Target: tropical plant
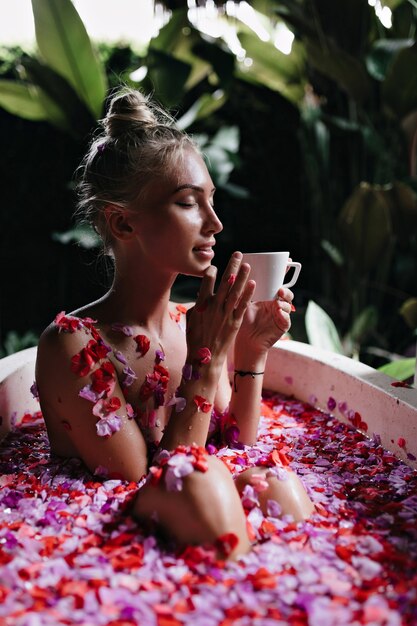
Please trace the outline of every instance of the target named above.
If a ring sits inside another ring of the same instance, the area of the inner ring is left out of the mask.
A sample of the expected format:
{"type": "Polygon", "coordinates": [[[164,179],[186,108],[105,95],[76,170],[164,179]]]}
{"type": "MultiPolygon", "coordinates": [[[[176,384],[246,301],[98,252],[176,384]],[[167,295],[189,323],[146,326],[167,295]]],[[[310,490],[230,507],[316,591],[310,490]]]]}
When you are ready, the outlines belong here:
{"type": "Polygon", "coordinates": [[[70,0],[61,0],[59,5],[53,0],[32,0],[32,5],[38,51],[36,55],[23,54],[16,69],[19,80],[0,79],[0,105],[8,111],[23,118],[38,121],[47,121],[77,137],[84,138],[95,122],[102,114],[107,85],[104,68],[94,51],[83,23],[70,0]]]}
{"type": "MultiPolygon", "coordinates": [[[[300,137],[305,155],[305,169],[310,191],[310,215],[308,231],[315,253],[312,257],[311,271],[321,282],[320,299],[331,311],[343,340],[337,343],[346,353],[358,355],[361,347],[375,340],[387,349],[389,342],[388,333],[378,335],[378,319],[387,328],[387,318],[392,325],[399,325],[399,311],[410,310],[416,303],[408,298],[416,293],[414,279],[417,268],[417,182],[416,178],[417,132],[417,57],[416,29],[417,7],[406,0],[386,1],[381,4],[392,9],[392,28],[384,27],[366,0],[352,0],[335,3],[330,0],[281,0],[275,3],[277,14],[288,24],[304,47],[308,90],[300,108],[302,121],[300,137]],[[325,254],[331,262],[334,271],[323,271],[325,254]]],[[[306,322],[311,327],[311,318],[306,322]]]]}

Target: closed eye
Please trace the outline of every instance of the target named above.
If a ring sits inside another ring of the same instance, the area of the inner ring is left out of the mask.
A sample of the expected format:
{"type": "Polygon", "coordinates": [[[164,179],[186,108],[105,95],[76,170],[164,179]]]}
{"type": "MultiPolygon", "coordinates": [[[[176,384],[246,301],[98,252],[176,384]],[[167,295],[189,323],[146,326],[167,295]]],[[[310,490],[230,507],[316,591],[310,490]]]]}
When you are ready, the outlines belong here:
{"type": "Polygon", "coordinates": [[[191,207],[195,206],[196,203],[189,203],[181,202],[177,202],[175,203],[179,206],[186,207],[191,207]]]}

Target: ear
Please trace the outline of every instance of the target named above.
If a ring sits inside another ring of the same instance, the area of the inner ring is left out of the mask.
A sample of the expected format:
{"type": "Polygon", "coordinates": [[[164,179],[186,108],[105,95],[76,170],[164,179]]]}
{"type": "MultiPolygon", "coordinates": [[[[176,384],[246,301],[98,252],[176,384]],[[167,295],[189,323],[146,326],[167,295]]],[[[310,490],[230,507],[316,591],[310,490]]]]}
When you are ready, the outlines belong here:
{"type": "Polygon", "coordinates": [[[107,205],[104,210],[104,214],[108,229],[114,239],[123,240],[127,240],[131,239],[134,233],[134,228],[131,222],[131,212],[123,209],[122,207],[118,207],[114,205],[107,205]]]}

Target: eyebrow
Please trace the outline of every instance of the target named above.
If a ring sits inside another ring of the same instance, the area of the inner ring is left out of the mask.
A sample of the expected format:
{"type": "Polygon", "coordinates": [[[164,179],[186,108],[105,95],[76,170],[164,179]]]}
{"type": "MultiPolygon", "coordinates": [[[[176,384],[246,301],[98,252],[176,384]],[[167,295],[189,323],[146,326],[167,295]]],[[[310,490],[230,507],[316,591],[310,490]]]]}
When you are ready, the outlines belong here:
{"type": "MultiPolygon", "coordinates": [[[[175,193],[185,189],[190,189],[203,193],[204,189],[201,187],[196,185],[190,184],[183,184],[176,188],[174,192],[175,193]]],[[[217,190],[214,186],[211,191],[211,193],[213,193],[217,190]]]]}

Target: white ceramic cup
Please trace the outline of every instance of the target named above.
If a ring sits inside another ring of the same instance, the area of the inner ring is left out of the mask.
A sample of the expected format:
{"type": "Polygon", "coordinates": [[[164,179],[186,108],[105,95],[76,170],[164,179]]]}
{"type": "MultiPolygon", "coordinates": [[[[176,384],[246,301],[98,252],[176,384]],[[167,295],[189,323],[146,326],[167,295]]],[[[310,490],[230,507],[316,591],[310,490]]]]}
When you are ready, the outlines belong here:
{"type": "Polygon", "coordinates": [[[251,270],[249,278],[256,281],[256,288],[252,299],[258,301],[264,301],[273,299],[276,295],[280,287],[292,287],[296,282],[301,270],[301,263],[289,261],[289,252],[262,252],[260,253],[244,253],[242,261],[250,264],[251,270]],[[291,279],[287,283],[283,283],[287,267],[295,269],[291,279]]]}

